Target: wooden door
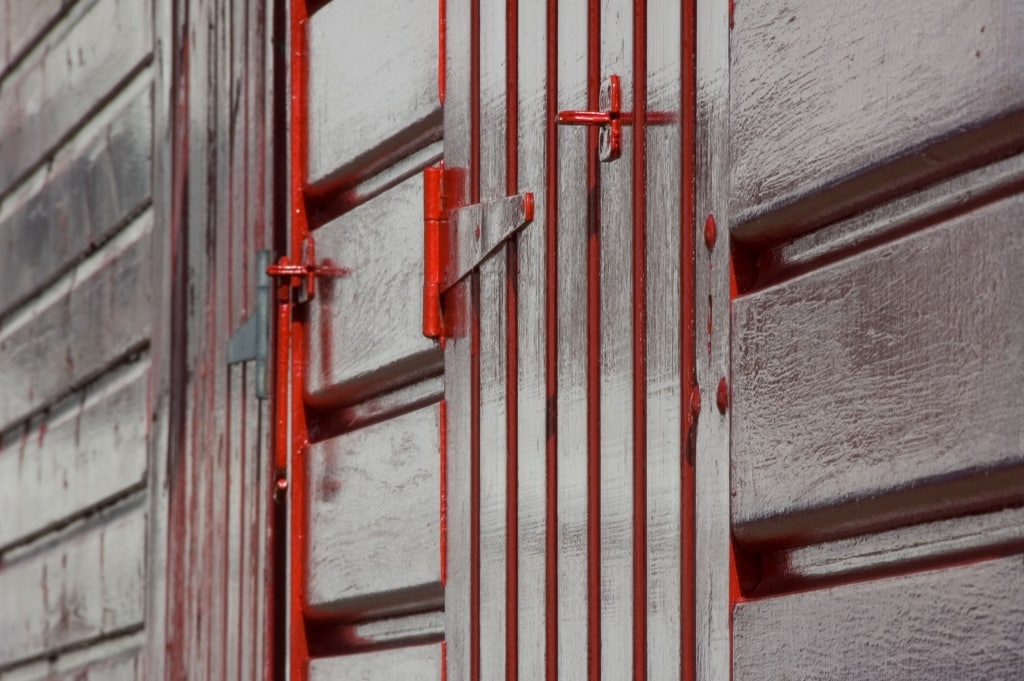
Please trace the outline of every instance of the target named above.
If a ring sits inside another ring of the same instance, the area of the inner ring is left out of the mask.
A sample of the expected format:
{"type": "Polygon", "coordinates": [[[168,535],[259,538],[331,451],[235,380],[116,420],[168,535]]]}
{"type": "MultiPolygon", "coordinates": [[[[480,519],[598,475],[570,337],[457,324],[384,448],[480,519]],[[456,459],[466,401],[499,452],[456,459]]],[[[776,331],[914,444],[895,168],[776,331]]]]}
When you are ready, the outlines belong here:
{"type": "Polygon", "coordinates": [[[693,467],[687,457],[693,380],[692,250],[693,8],[691,3],[530,0],[505,3],[447,0],[446,42],[444,192],[453,254],[442,306],[445,328],[447,562],[445,615],[448,679],[692,678],[693,669],[693,467]],[[533,219],[520,228],[506,208],[532,193],[533,219]],[[602,163],[602,145],[615,128],[621,131],[620,156],[602,163]],[[621,108],[614,112],[600,92],[615,76],[621,86],[621,108]],[[464,257],[474,247],[488,258],[464,257]]]}

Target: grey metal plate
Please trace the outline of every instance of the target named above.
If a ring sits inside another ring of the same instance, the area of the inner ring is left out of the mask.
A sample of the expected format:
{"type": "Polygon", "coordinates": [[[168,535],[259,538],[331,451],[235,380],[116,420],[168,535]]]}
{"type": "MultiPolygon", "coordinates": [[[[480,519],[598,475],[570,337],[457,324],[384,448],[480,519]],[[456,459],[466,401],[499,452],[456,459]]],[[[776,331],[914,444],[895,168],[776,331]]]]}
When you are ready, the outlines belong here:
{"type": "Polygon", "coordinates": [[[738,604],[734,614],[734,658],[733,677],[736,681],[786,679],[820,680],[843,679],[979,681],[1019,679],[1024,660],[1024,559],[1019,555],[998,560],[738,604]]]}
{"type": "Polygon", "coordinates": [[[863,0],[833,4],[824,12],[817,0],[756,0],[735,4],[735,26],[731,34],[730,146],[731,177],[729,205],[735,237],[741,240],[772,240],[812,228],[875,200],[950,173],[953,169],[1024,143],[1024,4],[994,0],[909,1],[863,0]]]}
{"type": "Polygon", "coordinates": [[[314,232],[318,264],[338,270],[338,274],[318,277],[316,296],[311,305],[307,401],[318,405],[350,403],[442,371],[442,354],[436,343],[422,336],[423,236],[422,177],[417,175],[314,232]]]}
{"type": "Polygon", "coordinates": [[[441,110],[437,92],[439,7],[434,0],[389,0],[385,2],[359,2],[336,0],[312,16],[309,26],[309,180],[312,185],[328,180],[339,180],[347,184],[401,156],[441,137],[441,110]]]}
{"type": "Polygon", "coordinates": [[[741,541],[797,544],[993,507],[1024,498],[1024,398],[1019,387],[1024,383],[1024,312],[1017,293],[1024,287],[1024,236],[1019,223],[1024,197],[1018,196],[994,203],[938,226],[876,248],[734,302],[732,500],[734,531],[741,541]]]}
{"type": "Polygon", "coordinates": [[[435,405],[314,445],[308,451],[310,488],[308,594],[312,611],[361,617],[370,614],[423,609],[423,605],[440,606],[443,600],[440,579],[440,535],[439,408],[435,405]]]}

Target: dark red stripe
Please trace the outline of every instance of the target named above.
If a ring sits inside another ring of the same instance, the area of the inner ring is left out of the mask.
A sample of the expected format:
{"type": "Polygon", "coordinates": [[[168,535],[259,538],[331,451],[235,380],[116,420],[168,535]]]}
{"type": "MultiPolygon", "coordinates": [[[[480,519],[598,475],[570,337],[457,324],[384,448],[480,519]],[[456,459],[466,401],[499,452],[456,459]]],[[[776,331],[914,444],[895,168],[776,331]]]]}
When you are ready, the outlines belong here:
{"type": "Polygon", "coordinates": [[[558,231],[557,132],[554,121],[557,111],[558,6],[556,1],[549,0],[546,19],[547,46],[546,51],[546,110],[545,123],[546,167],[545,171],[546,199],[546,232],[545,319],[546,332],[545,351],[546,411],[546,463],[547,471],[546,504],[546,566],[545,573],[546,593],[545,640],[546,680],[558,681],[558,583],[557,430],[557,325],[558,321],[557,282],[558,231]]]}
{"type": "Polygon", "coordinates": [[[695,221],[694,212],[695,158],[694,137],[695,131],[696,83],[695,42],[696,0],[684,0],[681,21],[681,161],[681,233],[680,248],[681,308],[680,312],[682,411],[682,442],[685,454],[682,465],[681,506],[681,681],[696,681],[695,532],[695,442],[699,403],[693,404],[696,387],[695,362],[695,221]]]}
{"type": "Polygon", "coordinates": [[[646,69],[646,34],[647,12],[646,0],[634,0],[633,65],[634,83],[633,96],[634,128],[632,181],[633,221],[633,265],[632,269],[633,305],[633,337],[632,360],[633,383],[633,678],[639,681],[647,681],[647,549],[646,446],[647,442],[646,403],[646,245],[646,69]]]}
{"type": "MultiPolygon", "coordinates": [[[[506,681],[517,681],[518,677],[518,285],[518,244],[516,239],[511,239],[506,247],[506,313],[507,317],[506,340],[506,451],[507,457],[506,488],[506,681]]],[[[511,195],[518,193],[518,63],[519,59],[518,36],[518,0],[506,0],[506,194],[511,195]]]]}
{"type": "MultiPolygon", "coordinates": [[[[597,159],[598,130],[592,127],[588,132],[587,157],[587,306],[587,372],[588,394],[587,429],[588,474],[587,479],[587,610],[588,680],[597,681],[601,679],[601,489],[600,367],[601,293],[600,270],[600,166],[597,159]]],[[[595,112],[598,108],[601,83],[600,49],[601,43],[601,0],[588,0],[587,108],[595,112]]]]}

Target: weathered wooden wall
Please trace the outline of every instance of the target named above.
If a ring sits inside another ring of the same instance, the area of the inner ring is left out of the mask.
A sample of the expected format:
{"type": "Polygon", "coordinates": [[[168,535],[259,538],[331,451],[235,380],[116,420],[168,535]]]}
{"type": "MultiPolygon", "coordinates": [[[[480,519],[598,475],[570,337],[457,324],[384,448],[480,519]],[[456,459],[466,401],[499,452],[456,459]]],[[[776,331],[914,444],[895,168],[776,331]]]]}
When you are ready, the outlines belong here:
{"type": "Polygon", "coordinates": [[[147,398],[153,373],[151,339],[154,318],[153,235],[160,229],[154,216],[152,183],[154,44],[152,3],[103,0],[0,3],[0,386],[0,666],[0,679],[140,678],[146,608],[149,457],[154,443],[147,398]]]}

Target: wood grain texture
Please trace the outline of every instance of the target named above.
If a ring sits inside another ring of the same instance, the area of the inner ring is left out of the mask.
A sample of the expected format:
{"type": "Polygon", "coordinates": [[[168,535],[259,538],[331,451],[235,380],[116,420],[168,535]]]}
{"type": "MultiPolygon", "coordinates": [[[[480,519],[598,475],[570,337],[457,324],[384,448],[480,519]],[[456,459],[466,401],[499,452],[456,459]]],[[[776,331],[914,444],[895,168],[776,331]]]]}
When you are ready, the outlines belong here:
{"type": "Polygon", "coordinates": [[[143,619],[145,538],[145,513],[140,504],[108,518],[101,518],[67,537],[6,561],[0,577],[0,667],[141,625],[143,619]]]}
{"type": "Polygon", "coordinates": [[[111,638],[85,648],[71,650],[54,657],[16,666],[6,671],[0,671],[0,681],[141,681],[143,669],[142,632],[111,638]]]}
{"type": "Polygon", "coordinates": [[[738,681],[784,679],[814,680],[860,678],[884,680],[926,679],[966,681],[1019,678],[1024,661],[1024,561],[1019,555],[999,560],[739,604],[734,611],[734,678],[738,681]]]}
{"type": "Polygon", "coordinates": [[[776,240],[799,233],[992,156],[1024,145],[1024,71],[1019,66],[1024,56],[1024,6],[999,0],[953,0],[937,3],[926,0],[892,3],[881,0],[858,0],[823,8],[814,0],[756,0],[735,4],[735,27],[731,34],[730,145],[731,178],[729,205],[735,238],[744,242],[776,240]]]}
{"type": "Polygon", "coordinates": [[[69,519],[117,496],[144,481],[146,472],[147,423],[146,396],[149,363],[144,360],[131,364],[64,400],[43,419],[26,427],[9,432],[0,442],[0,498],[11,501],[0,516],[0,547],[69,519]]]}
{"type": "Polygon", "coordinates": [[[312,185],[327,181],[348,184],[441,136],[441,109],[437,94],[438,34],[438,7],[434,0],[393,0],[383,3],[331,2],[311,18],[308,31],[310,56],[309,87],[309,180],[312,185]]]}
{"type": "Polygon", "coordinates": [[[433,406],[312,446],[309,452],[310,507],[308,592],[312,610],[351,617],[421,609],[424,605],[437,606],[442,602],[439,557],[439,408],[433,406]]]}
{"type": "Polygon", "coordinates": [[[6,389],[0,397],[0,431],[64,394],[68,390],[90,379],[144,343],[148,337],[151,320],[150,280],[147,268],[152,215],[148,211],[96,253],[51,287],[46,294],[4,321],[0,329],[0,373],[6,389]]]}
{"type": "Polygon", "coordinates": [[[0,93],[0,194],[4,194],[18,178],[41,159],[71,130],[99,104],[147,58],[152,48],[151,3],[122,0],[101,0],[71,13],[21,65],[7,77],[0,93]]]}
{"type": "Polygon", "coordinates": [[[62,151],[47,172],[42,187],[0,220],[0,269],[3,285],[0,289],[0,315],[44,285],[75,261],[107,240],[114,231],[147,203],[151,195],[151,92],[147,89],[111,122],[90,139],[62,151]]]}
{"type": "Polygon", "coordinates": [[[328,681],[336,679],[344,679],[348,681],[438,681],[442,680],[441,667],[441,652],[439,644],[378,651],[339,657],[313,660],[310,664],[309,675],[310,681],[328,681]]]}
{"type": "Polygon", "coordinates": [[[349,404],[442,371],[442,355],[436,343],[422,335],[422,292],[423,270],[422,229],[422,178],[418,175],[317,230],[315,236],[318,261],[324,267],[338,272],[318,277],[316,298],[311,302],[307,402],[318,406],[349,404]]]}
{"type": "Polygon", "coordinates": [[[6,73],[13,63],[17,61],[33,43],[39,39],[41,32],[74,0],[40,0],[36,2],[25,2],[21,0],[0,0],[0,78],[6,73]]]}
{"type": "Polygon", "coordinates": [[[735,535],[743,541],[797,544],[1002,506],[1024,496],[1024,427],[1021,385],[1024,380],[1024,312],[1017,300],[1023,284],[1024,233],[1018,228],[1024,197],[1018,196],[994,203],[944,224],[876,248],[788,282],[734,301],[732,508],[735,535]]]}

